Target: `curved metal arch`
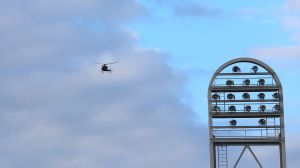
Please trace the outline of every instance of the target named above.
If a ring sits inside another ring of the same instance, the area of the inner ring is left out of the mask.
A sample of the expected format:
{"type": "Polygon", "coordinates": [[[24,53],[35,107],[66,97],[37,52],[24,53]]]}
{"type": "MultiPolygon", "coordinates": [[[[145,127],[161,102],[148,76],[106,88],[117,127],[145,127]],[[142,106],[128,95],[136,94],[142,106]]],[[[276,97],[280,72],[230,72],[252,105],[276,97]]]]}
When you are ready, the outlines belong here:
{"type": "Polygon", "coordinates": [[[263,62],[259,60],[252,58],[244,57],[239,58],[233,59],[225,63],[218,68],[212,77],[210,81],[209,87],[213,86],[213,83],[218,74],[224,69],[229,66],[236,63],[243,62],[247,62],[256,64],[262,67],[268,71],[271,74],[275,81],[277,85],[281,90],[282,88],[282,86],[280,81],[277,75],[273,69],[269,66],[263,62]]]}

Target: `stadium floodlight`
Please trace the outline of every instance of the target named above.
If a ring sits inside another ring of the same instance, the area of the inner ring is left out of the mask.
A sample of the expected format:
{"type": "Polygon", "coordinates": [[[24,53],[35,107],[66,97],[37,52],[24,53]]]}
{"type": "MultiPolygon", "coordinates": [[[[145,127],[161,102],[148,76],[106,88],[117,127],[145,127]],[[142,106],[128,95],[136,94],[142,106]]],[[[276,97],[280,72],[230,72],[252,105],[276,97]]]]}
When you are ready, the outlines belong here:
{"type": "Polygon", "coordinates": [[[251,110],[251,106],[248,105],[244,107],[244,111],[246,112],[250,112],[251,110]]]}
{"type": "Polygon", "coordinates": [[[243,81],[243,85],[249,86],[251,82],[250,79],[246,79],[243,81]]]}
{"type": "Polygon", "coordinates": [[[242,99],[249,100],[250,100],[250,94],[248,93],[243,93],[242,97],[244,98],[242,99]]]}
{"type": "Polygon", "coordinates": [[[216,93],[212,95],[212,99],[216,100],[220,100],[220,95],[219,95],[216,93]]]}
{"type": "Polygon", "coordinates": [[[212,111],[215,112],[220,112],[220,107],[218,106],[212,106],[212,111]]]}
{"type": "Polygon", "coordinates": [[[257,122],[262,126],[266,125],[266,120],[265,119],[261,119],[257,122]]]}
{"type": "Polygon", "coordinates": [[[232,120],[230,121],[229,122],[231,126],[236,126],[237,122],[236,120],[232,120]]]}
{"type": "Polygon", "coordinates": [[[241,70],[238,66],[234,66],[232,69],[233,72],[241,72],[241,70]]]}
{"type": "Polygon", "coordinates": [[[207,99],[208,103],[206,109],[208,119],[207,123],[208,127],[209,153],[206,154],[210,156],[209,166],[205,167],[217,168],[224,167],[228,168],[239,167],[243,167],[242,161],[249,158],[253,160],[253,167],[268,167],[264,157],[259,155],[253,148],[260,146],[265,149],[270,146],[274,146],[274,152],[278,153],[277,160],[273,167],[286,168],[286,148],[284,111],[284,93],[282,89],[282,84],[279,78],[271,67],[262,61],[251,58],[236,58],[225,63],[218,67],[210,79],[207,94],[207,99]],[[240,153],[236,153],[236,146],[239,146],[240,153]],[[250,157],[246,154],[247,150],[250,152],[250,157]]]}
{"type": "Polygon", "coordinates": [[[264,86],[265,82],[265,80],[261,78],[261,79],[258,80],[258,85],[260,86],[264,86]]]}
{"type": "Polygon", "coordinates": [[[227,80],[226,83],[227,86],[231,86],[234,85],[234,81],[232,80],[227,80]]]}
{"type": "Polygon", "coordinates": [[[264,105],[260,105],[259,108],[260,113],[261,112],[265,112],[266,108],[266,106],[264,105]]]}
{"type": "Polygon", "coordinates": [[[277,104],[273,107],[273,111],[278,112],[280,111],[280,106],[281,105],[277,104]]]}
{"type": "Polygon", "coordinates": [[[235,99],[235,95],[231,93],[230,92],[227,96],[227,99],[231,100],[235,99]]]}
{"type": "Polygon", "coordinates": [[[228,107],[228,111],[231,112],[236,112],[236,107],[233,105],[232,105],[228,107]]]}
{"type": "Polygon", "coordinates": [[[280,98],[280,94],[276,92],[277,93],[275,93],[272,95],[274,99],[279,99],[280,98]]]}
{"type": "Polygon", "coordinates": [[[254,73],[257,73],[258,69],[258,66],[254,66],[251,68],[254,73]]]}
{"type": "Polygon", "coordinates": [[[265,94],[263,93],[259,93],[257,96],[259,100],[264,100],[265,98],[265,94]]]}

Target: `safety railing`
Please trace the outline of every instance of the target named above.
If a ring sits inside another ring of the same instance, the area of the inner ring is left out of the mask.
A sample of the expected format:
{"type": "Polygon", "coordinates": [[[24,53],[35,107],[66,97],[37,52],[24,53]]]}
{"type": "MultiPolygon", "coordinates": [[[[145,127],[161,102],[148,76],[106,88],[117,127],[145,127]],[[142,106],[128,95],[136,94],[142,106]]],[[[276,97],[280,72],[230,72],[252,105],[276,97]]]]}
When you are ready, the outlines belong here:
{"type": "Polygon", "coordinates": [[[261,139],[268,138],[280,138],[280,128],[263,128],[259,129],[255,128],[257,129],[215,129],[213,130],[213,134],[215,138],[248,138],[246,139],[252,138],[257,139],[257,138],[261,139]]]}

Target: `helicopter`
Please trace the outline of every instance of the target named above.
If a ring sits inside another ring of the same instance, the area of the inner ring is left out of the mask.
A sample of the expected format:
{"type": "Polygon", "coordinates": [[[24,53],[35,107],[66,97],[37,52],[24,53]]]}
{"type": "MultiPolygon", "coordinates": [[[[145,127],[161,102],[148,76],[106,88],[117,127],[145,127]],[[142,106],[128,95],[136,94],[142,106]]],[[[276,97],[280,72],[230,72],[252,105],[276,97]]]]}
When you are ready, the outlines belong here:
{"type": "Polygon", "coordinates": [[[94,62],[96,64],[101,64],[103,65],[101,67],[101,71],[102,73],[105,72],[111,73],[112,72],[111,68],[110,68],[106,65],[118,63],[119,62],[105,63],[102,64],[102,63],[94,62]]]}

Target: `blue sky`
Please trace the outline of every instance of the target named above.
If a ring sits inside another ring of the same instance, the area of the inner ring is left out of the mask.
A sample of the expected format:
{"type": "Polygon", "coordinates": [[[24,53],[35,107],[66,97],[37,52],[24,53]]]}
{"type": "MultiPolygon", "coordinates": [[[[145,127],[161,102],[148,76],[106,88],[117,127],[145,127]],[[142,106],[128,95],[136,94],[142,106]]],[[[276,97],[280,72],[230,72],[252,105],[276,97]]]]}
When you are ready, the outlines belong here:
{"type": "Polygon", "coordinates": [[[165,2],[141,1],[151,12],[143,18],[132,24],[132,28],[137,32],[139,39],[139,44],[144,47],[156,48],[170,55],[168,63],[175,69],[179,69],[185,71],[189,79],[185,86],[186,90],[192,96],[183,101],[190,105],[198,115],[199,122],[205,125],[207,121],[206,104],[206,94],[208,82],[214,71],[223,63],[231,59],[239,57],[251,57],[260,59],[268,64],[275,69],[283,83],[284,91],[286,115],[287,137],[289,140],[289,133],[299,135],[298,116],[294,109],[298,109],[299,97],[298,99],[299,91],[296,89],[299,81],[299,49],[297,37],[295,38],[299,32],[297,21],[295,24],[295,18],[299,18],[299,1],[236,1],[232,2],[224,1],[193,1],[185,2],[175,1],[165,2]]]}
{"type": "MultiPolygon", "coordinates": [[[[282,31],[280,16],[280,9],[283,3],[279,1],[271,5],[269,1],[256,2],[257,4],[252,2],[247,4],[240,2],[240,4],[230,3],[222,1],[212,3],[196,1],[187,5],[185,3],[169,4],[169,3],[158,5],[144,3],[151,9],[155,11],[141,21],[135,22],[133,29],[138,32],[141,46],[150,47],[156,47],[171,54],[176,66],[189,66],[196,67],[208,65],[205,59],[202,59],[204,55],[212,57],[216,57],[224,58],[220,63],[229,58],[239,56],[249,55],[249,49],[261,46],[278,46],[291,43],[288,32],[282,31]],[[177,6],[187,6],[195,4],[208,9],[216,14],[208,15],[181,13],[171,10],[177,6]]],[[[210,63],[210,59],[206,60],[210,63]]]]}
{"type": "MultiPolygon", "coordinates": [[[[300,101],[298,88],[300,67],[300,4],[298,0],[258,1],[245,0],[241,1],[191,0],[184,1],[174,0],[77,0],[33,0],[25,1],[14,0],[0,2],[0,72],[1,76],[0,95],[0,130],[2,134],[0,140],[0,167],[9,168],[29,167],[34,168],[80,168],[84,167],[135,168],[184,168],[208,167],[207,89],[209,80],[216,69],[226,61],[239,57],[252,57],[264,61],[276,71],[283,85],[285,102],[288,163],[288,167],[297,167],[300,148],[299,115],[296,110],[300,101]],[[113,73],[109,74],[101,73],[98,66],[92,62],[120,62],[111,66],[113,73]]],[[[263,157],[268,164],[274,159],[273,151],[265,153],[257,149],[259,155],[263,157]]],[[[248,164],[246,159],[243,164],[248,164]]]]}
{"type": "MultiPolygon", "coordinates": [[[[206,98],[205,91],[209,75],[220,65],[229,60],[238,57],[260,57],[252,52],[254,49],[268,47],[277,47],[294,45],[293,32],[284,28],[283,22],[283,18],[285,14],[285,1],[255,1],[257,2],[249,1],[235,2],[229,3],[225,1],[191,1],[187,3],[178,1],[165,2],[141,1],[150,12],[145,16],[132,24],[132,28],[138,34],[140,46],[152,48],[156,48],[170,55],[169,60],[169,64],[176,69],[181,69],[189,73],[190,81],[187,85],[188,91],[193,94],[194,98],[191,103],[198,113],[202,113],[204,102],[206,98]],[[190,13],[186,12],[179,13],[176,9],[182,7],[189,9],[192,6],[198,6],[198,10],[206,10],[212,12],[209,14],[198,12],[190,13]],[[202,74],[209,74],[208,76],[202,74]]],[[[261,57],[274,66],[275,61],[271,61],[261,57]]]]}

